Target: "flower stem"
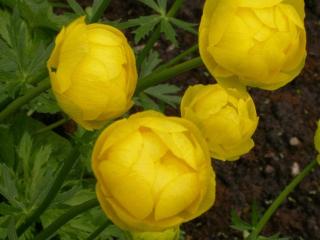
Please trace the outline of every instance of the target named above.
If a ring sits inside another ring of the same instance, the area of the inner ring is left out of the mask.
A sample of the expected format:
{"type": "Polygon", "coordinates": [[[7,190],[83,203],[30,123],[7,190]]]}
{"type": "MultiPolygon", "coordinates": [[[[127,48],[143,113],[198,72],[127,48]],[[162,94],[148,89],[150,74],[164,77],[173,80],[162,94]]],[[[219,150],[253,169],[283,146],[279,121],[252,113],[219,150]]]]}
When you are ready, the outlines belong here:
{"type": "Polygon", "coordinates": [[[145,89],[151,86],[159,84],[165,81],[182,73],[186,72],[190,70],[198,67],[202,65],[203,63],[200,57],[198,57],[182,63],[170,68],[162,70],[157,71],[145,77],[141,78],[138,82],[137,88],[136,91],[136,95],[145,89]]]}
{"type": "Polygon", "coordinates": [[[41,82],[35,87],[31,89],[24,95],[16,99],[8,105],[5,109],[0,112],[0,122],[2,122],[9,116],[19,109],[21,107],[31,100],[36,97],[43,92],[49,89],[50,87],[50,81],[47,79],[46,79],[41,82]]]}
{"type": "Polygon", "coordinates": [[[49,125],[35,132],[35,134],[38,134],[46,132],[56,128],[60,126],[69,121],[69,118],[64,118],[60,120],[51,124],[52,125],[49,125]]]}
{"type": "MultiPolygon", "coordinates": [[[[94,13],[93,14],[89,20],[90,23],[92,23],[96,22],[103,16],[104,12],[108,6],[111,0],[100,0],[102,1],[98,1],[100,2],[97,6],[97,8],[93,9],[94,13]]],[[[94,3],[96,2],[95,0],[94,3]]]]}
{"type": "MultiPolygon", "coordinates": [[[[137,64],[138,68],[140,67],[143,61],[158,39],[160,38],[161,34],[161,27],[159,24],[156,29],[151,36],[147,42],[145,46],[137,58],[137,64]]],[[[182,5],[184,0],[176,0],[171,7],[166,16],[168,18],[173,17],[177,12],[182,5]]]]}
{"type": "Polygon", "coordinates": [[[53,201],[62,185],[65,179],[75,162],[75,161],[78,157],[78,153],[76,150],[72,150],[68,157],[64,162],[64,164],[53,183],[47,195],[38,208],[33,211],[29,216],[27,216],[23,223],[18,227],[17,232],[18,236],[22,235],[40,216],[48,207],[52,201],[53,201]]]}
{"type": "Polygon", "coordinates": [[[97,238],[95,237],[97,237],[112,223],[110,222],[112,221],[108,220],[100,226],[90,235],[89,236],[87,239],[88,240],[93,240],[97,238]]]}
{"type": "Polygon", "coordinates": [[[306,166],[300,174],[293,179],[278,196],[273,203],[269,207],[260,220],[255,228],[252,232],[247,239],[250,240],[256,240],[260,233],[271,217],[274,213],[285,200],[287,197],[303,179],[310,174],[310,173],[318,164],[317,160],[314,160],[306,166]]]}
{"type": "Polygon", "coordinates": [[[37,235],[35,236],[34,240],[43,240],[50,239],[50,238],[58,229],[64,225],[69,221],[80,214],[90,209],[98,206],[99,204],[98,200],[95,198],[73,207],[64,214],[63,215],[59,217],[47,227],[43,230],[37,235]]]}
{"type": "Polygon", "coordinates": [[[183,59],[192,53],[198,50],[198,44],[195,45],[184,51],[180,54],[168,62],[159,66],[157,69],[157,70],[161,70],[172,66],[178,63],[183,59]]]}

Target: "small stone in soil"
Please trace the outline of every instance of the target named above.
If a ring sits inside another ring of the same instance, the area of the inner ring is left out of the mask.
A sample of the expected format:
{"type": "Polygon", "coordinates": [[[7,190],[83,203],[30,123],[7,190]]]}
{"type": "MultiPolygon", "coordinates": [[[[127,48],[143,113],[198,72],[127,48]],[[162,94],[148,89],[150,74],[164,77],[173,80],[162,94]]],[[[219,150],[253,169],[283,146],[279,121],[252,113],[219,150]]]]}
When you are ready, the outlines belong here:
{"type": "Polygon", "coordinates": [[[269,165],[268,164],[265,168],[265,173],[270,174],[274,173],[274,169],[275,170],[273,166],[269,165]]]}
{"type": "Polygon", "coordinates": [[[296,137],[291,137],[293,138],[290,138],[289,142],[291,146],[297,146],[301,144],[300,140],[296,137]]]}
{"type": "Polygon", "coordinates": [[[298,163],[296,162],[295,161],[291,167],[291,175],[293,176],[297,176],[300,172],[300,167],[298,163]]]}

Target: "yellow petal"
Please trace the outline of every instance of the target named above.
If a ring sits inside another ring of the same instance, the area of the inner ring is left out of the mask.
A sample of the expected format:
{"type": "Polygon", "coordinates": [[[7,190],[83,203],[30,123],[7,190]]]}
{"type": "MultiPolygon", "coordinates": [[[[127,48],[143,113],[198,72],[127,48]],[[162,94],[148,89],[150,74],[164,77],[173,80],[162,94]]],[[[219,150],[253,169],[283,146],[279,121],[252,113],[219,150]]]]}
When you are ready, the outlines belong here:
{"type": "Polygon", "coordinates": [[[193,107],[194,111],[198,114],[200,118],[207,118],[221,110],[228,102],[228,96],[226,92],[220,85],[217,84],[213,85],[207,85],[205,89],[202,90],[207,91],[207,95],[200,95],[199,97],[195,97],[195,102],[193,107]]]}
{"type": "Polygon", "coordinates": [[[239,0],[238,3],[240,7],[257,8],[265,8],[274,6],[282,2],[284,0],[265,0],[261,1],[249,0],[239,0]]]}
{"type": "Polygon", "coordinates": [[[163,132],[167,132],[165,133],[172,132],[170,133],[183,132],[188,130],[182,125],[170,120],[170,118],[149,118],[147,117],[143,119],[143,123],[142,125],[156,131],[163,132]]]}
{"type": "MultiPolygon", "coordinates": [[[[111,193],[115,199],[119,202],[122,207],[127,210],[130,214],[136,218],[141,220],[147,217],[153,210],[154,204],[153,199],[153,195],[151,189],[151,187],[144,177],[137,173],[132,170],[130,173],[118,181],[114,185],[114,183],[110,181],[110,185],[106,182],[107,183],[111,193]]],[[[107,177],[109,176],[105,176],[105,181],[107,181],[107,177]]]]}
{"type": "Polygon", "coordinates": [[[305,17],[305,13],[304,8],[305,10],[305,5],[304,0],[283,0],[282,4],[291,4],[289,5],[293,6],[300,16],[301,19],[304,19],[305,17]]]}
{"type": "Polygon", "coordinates": [[[199,192],[198,185],[199,184],[198,180],[197,175],[193,173],[189,173],[178,177],[167,185],[161,194],[155,208],[155,219],[158,220],[164,219],[178,214],[188,207],[198,196],[199,192]]]}
{"type": "MultiPolygon", "coordinates": [[[[233,17],[235,10],[236,12],[236,7],[233,0],[226,0],[222,1],[218,1],[214,11],[210,15],[210,29],[208,37],[210,45],[214,46],[219,43],[228,26],[230,21],[233,17]]],[[[205,1],[208,2],[214,2],[212,1],[205,1]]],[[[208,6],[210,5],[209,3],[208,6]]]]}
{"type": "Polygon", "coordinates": [[[156,167],[155,180],[153,186],[153,191],[155,195],[155,196],[156,201],[159,197],[159,195],[165,186],[170,182],[179,176],[189,172],[189,170],[190,170],[186,164],[172,154],[172,153],[169,152],[163,156],[160,160],[160,161],[156,163],[156,167]]]}
{"type": "Polygon", "coordinates": [[[294,7],[290,5],[282,5],[283,4],[279,5],[279,7],[284,14],[293,22],[299,27],[302,29],[304,29],[304,25],[303,20],[298,13],[294,7]]]}
{"type": "Polygon", "coordinates": [[[139,158],[143,145],[142,137],[139,131],[135,131],[123,139],[110,147],[108,142],[104,145],[103,145],[99,155],[99,159],[112,159],[126,166],[130,167],[139,158]]]}
{"type": "Polygon", "coordinates": [[[91,43],[99,44],[104,45],[113,46],[117,46],[122,44],[123,39],[118,36],[111,31],[108,30],[100,27],[100,24],[92,24],[88,29],[88,38],[91,43]]]}

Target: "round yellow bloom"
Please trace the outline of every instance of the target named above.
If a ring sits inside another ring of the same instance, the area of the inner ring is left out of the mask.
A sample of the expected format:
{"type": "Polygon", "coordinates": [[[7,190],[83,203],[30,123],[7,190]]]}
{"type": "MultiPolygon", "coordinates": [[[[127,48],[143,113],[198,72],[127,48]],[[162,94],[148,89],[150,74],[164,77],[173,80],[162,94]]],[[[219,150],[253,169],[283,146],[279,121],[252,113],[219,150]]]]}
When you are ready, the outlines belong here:
{"type": "Polygon", "coordinates": [[[216,78],[218,82],[227,86],[232,86],[243,85],[262,88],[268,90],[274,90],[283,86],[295,78],[301,71],[304,65],[306,56],[306,34],[304,26],[304,19],[305,17],[303,0],[207,0],[205,4],[199,31],[199,45],[201,57],[212,75],[216,78]]]}
{"type": "Polygon", "coordinates": [[[102,24],[86,24],[83,16],[73,22],[65,28],[63,28],[56,38],[55,47],[47,64],[49,70],[53,92],[61,108],[72,118],[83,127],[89,130],[99,128],[109,119],[119,117],[129,109],[132,105],[132,97],[136,86],[137,78],[137,74],[134,54],[125,37],[120,31],[113,27],[102,24]]]}
{"type": "Polygon", "coordinates": [[[194,124],[185,119],[174,117],[168,117],[153,111],[146,111],[115,122],[105,129],[98,139],[95,145],[92,158],[92,165],[97,181],[96,190],[99,202],[106,214],[115,224],[124,229],[143,232],[160,231],[177,226],[200,215],[211,207],[215,198],[215,174],[211,166],[208,147],[200,132],[194,124]]]}
{"type": "Polygon", "coordinates": [[[258,123],[258,119],[253,101],[249,94],[244,90],[240,90],[237,88],[224,88],[217,84],[212,85],[196,85],[188,88],[182,99],[181,106],[181,111],[182,117],[194,122],[201,130],[208,143],[212,158],[223,160],[237,160],[242,155],[250,151],[253,147],[254,143],[251,137],[255,131],[258,123]]]}

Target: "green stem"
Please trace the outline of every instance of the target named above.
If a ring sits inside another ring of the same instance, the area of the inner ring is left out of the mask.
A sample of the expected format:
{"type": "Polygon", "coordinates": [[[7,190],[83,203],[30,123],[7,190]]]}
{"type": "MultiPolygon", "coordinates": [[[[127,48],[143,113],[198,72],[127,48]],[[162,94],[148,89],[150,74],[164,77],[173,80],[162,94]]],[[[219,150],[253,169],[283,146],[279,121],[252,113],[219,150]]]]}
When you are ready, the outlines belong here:
{"type": "Polygon", "coordinates": [[[172,17],[176,16],[175,15],[182,5],[184,1],[185,0],[176,0],[171,7],[167,14],[168,19],[169,18],[172,17]]]}
{"type": "Polygon", "coordinates": [[[46,80],[44,80],[35,87],[29,90],[25,95],[18,98],[8,105],[4,110],[0,112],[0,122],[4,121],[8,116],[12,114],[16,111],[21,107],[40,94],[50,88],[50,82],[47,78],[46,80]]]}
{"type": "Polygon", "coordinates": [[[43,132],[51,131],[51,130],[56,128],[60,126],[69,121],[69,118],[64,118],[60,120],[51,124],[52,125],[49,125],[41,129],[40,129],[34,133],[36,134],[45,133],[43,132]]]}
{"type": "Polygon", "coordinates": [[[198,44],[195,45],[188,49],[184,51],[180,54],[168,62],[159,66],[157,69],[157,70],[161,70],[172,66],[178,63],[183,59],[192,53],[198,50],[198,44]]]}
{"type": "Polygon", "coordinates": [[[98,237],[111,223],[112,222],[108,220],[100,226],[90,235],[89,236],[87,239],[88,240],[93,240],[97,238],[95,237],[98,237]]]}
{"type": "Polygon", "coordinates": [[[141,78],[138,82],[137,88],[136,91],[136,95],[145,89],[154,85],[160,84],[161,83],[167,80],[180,74],[203,65],[203,63],[200,57],[196,57],[198,58],[195,58],[170,68],[158,71],[155,72],[145,77],[141,78]]]}
{"type": "MultiPolygon", "coordinates": [[[[99,5],[94,9],[93,8],[94,13],[93,14],[89,20],[90,23],[92,23],[96,22],[103,16],[104,12],[108,6],[111,0],[101,0],[99,5]]],[[[94,6],[96,2],[97,1],[94,1],[94,6]]]]}
{"type": "Polygon", "coordinates": [[[68,157],[64,162],[64,164],[53,183],[47,195],[38,208],[33,211],[29,216],[27,216],[23,223],[18,227],[17,232],[18,236],[22,235],[40,216],[48,207],[52,201],[53,201],[62,185],[65,179],[75,162],[75,161],[78,157],[78,153],[76,150],[72,150],[72,151],[68,157]]]}
{"type": "MultiPolygon", "coordinates": [[[[137,58],[137,64],[138,68],[140,67],[143,61],[158,39],[160,38],[161,34],[161,27],[159,24],[156,29],[153,33],[150,38],[147,42],[145,46],[137,58]]],[[[168,18],[175,16],[175,15],[179,9],[182,5],[184,0],[176,0],[171,7],[166,16],[168,18]]]]}
{"type": "Polygon", "coordinates": [[[274,202],[269,207],[262,217],[253,231],[249,236],[247,239],[250,240],[256,240],[260,233],[271,217],[274,213],[285,200],[287,197],[303,179],[310,174],[310,173],[318,164],[317,160],[314,160],[305,167],[302,172],[293,179],[278,196],[274,202]]]}
{"type": "Polygon", "coordinates": [[[43,230],[37,235],[35,236],[34,240],[43,240],[50,239],[51,236],[55,234],[55,232],[69,221],[80,214],[93,208],[93,207],[97,207],[99,204],[98,200],[95,198],[73,207],[64,214],[58,218],[56,220],[43,230]]]}

